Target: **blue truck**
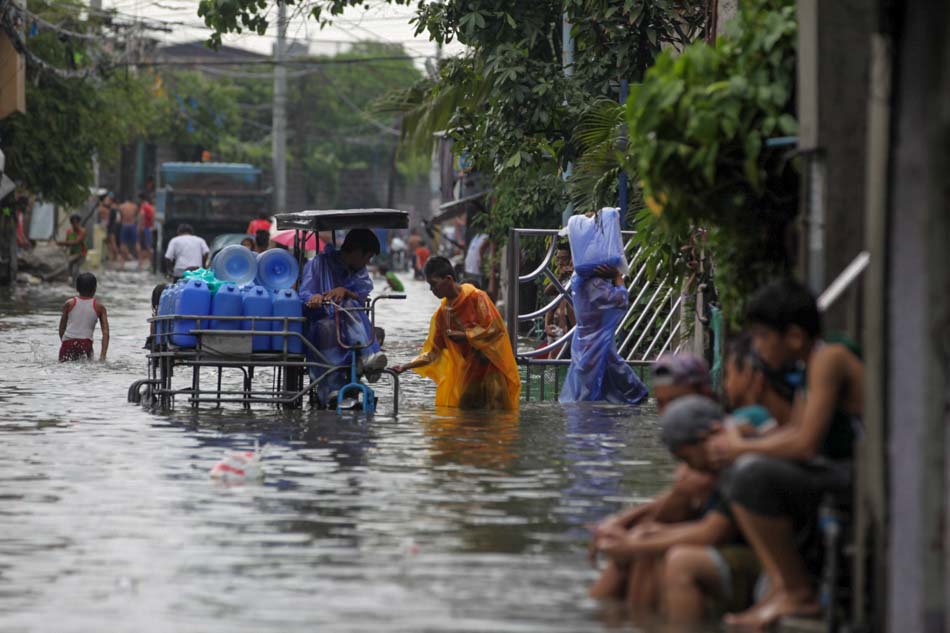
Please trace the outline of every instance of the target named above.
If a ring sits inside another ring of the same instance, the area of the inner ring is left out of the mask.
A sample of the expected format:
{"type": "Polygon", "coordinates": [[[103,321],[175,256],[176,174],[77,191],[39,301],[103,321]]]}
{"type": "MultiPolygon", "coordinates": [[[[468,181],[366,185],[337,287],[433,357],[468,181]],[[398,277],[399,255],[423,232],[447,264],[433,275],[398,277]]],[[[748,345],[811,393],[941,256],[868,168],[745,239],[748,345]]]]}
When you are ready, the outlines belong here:
{"type": "Polygon", "coordinates": [[[201,236],[210,244],[216,235],[227,233],[244,233],[248,223],[262,211],[269,211],[272,205],[272,188],[262,188],[262,171],[251,164],[239,163],[166,162],[159,167],[159,185],[156,192],[156,226],[158,230],[158,257],[160,261],[169,240],[176,235],[178,224],[187,223],[193,227],[195,234],[201,236]]]}

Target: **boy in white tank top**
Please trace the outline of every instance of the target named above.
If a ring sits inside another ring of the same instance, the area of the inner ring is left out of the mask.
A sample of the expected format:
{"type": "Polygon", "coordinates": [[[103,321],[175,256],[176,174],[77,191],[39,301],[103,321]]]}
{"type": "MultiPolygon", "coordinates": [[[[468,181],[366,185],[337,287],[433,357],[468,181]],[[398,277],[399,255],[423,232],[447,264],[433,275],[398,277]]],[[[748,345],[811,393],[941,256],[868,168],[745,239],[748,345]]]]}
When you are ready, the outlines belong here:
{"type": "Polygon", "coordinates": [[[109,328],[106,308],[94,298],[97,287],[97,278],[91,273],[81,273],[76,280],[76,288],[79,294],[66,302],[63,307],[59,328],[59,333],[62,343],[59,355],[60,362],[88,359],[92,359],[93,353],[92,339],[96,324],[99,323],[102,335],[100,361],[105,361],[109,342],[109,328]]]}

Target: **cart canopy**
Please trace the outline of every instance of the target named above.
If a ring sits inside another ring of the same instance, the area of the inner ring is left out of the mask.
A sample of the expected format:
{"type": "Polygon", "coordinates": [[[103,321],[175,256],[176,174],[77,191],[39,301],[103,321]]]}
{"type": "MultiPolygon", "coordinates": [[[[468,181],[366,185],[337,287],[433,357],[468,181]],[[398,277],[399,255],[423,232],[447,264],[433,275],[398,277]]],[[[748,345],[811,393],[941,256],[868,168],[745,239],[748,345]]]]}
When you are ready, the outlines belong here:
{"type": "Polygon", "coordinates": [[[291,213],[282,213],[275,216],[278,230],[290,229],[311,231],[344,230],[356,228],[374,228],[403,229],[409,227],[409,213],[401,210],[378,208],[358,208],[356,209],[328,210],[307,210],[291,213]]]}

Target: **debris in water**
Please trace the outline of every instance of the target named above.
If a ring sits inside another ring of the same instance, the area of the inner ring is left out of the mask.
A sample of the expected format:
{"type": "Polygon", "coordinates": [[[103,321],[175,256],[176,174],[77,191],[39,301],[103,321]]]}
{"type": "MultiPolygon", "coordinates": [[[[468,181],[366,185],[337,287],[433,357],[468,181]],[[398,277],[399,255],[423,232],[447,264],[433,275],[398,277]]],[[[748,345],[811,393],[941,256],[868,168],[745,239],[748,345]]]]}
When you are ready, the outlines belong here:
{"type": "Polygon", "coordinates": [[[229,453],[211,468],[210,477],[225,484],[232,485],[242,484],[248,482],[261,482],[264,478],[264,472],[261,464],[262,452],[256,443],[255,449],[251,451],[237,451],[229,453]]]}

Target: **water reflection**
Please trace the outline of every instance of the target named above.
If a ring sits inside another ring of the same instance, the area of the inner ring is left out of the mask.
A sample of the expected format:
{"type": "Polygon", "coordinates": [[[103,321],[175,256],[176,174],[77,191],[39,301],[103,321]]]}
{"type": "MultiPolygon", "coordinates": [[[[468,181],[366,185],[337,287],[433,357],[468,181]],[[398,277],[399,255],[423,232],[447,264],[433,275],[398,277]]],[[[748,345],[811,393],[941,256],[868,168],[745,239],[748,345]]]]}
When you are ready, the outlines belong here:
{"type": "MultiPolygon", "coordinates": [[[[440,408],[431,413],[424,413],[418,416],[429,439],[433,465],[437,467],[452,464],[490,470],[504,470],[511,467],[517,455],[519,435],[519,418],[517,412],[501,411],[488,413],[440,408]]],[[[459,469],[461,473],[469,469],[459,469]]]]}
{"type": "MultiPolygon", "coordinates": [[[[585,565],[583,524],[657,490],[665,482],[670,462],[657,442],[654,410],[531,403],[515,414],[432,410],[432,384],[411,375],[404,380],[402,415],[370,418],[303,411],[179,410],[157,416],[125,402],[127,385],[145,372],[141,344],[152,279],[109,273],[100,277],[100,297],[109,309],[113,340],[107,365],[58,365],[57,314],[70,288],[50,287],[0,294],[0,526],[0,630],[43,630],[54,620],[59,630],[220,631],[304,630],[361,631],[603,631],[602,611],[583,597],[594,572],[585,565]],[[252,449],[256,442],[265,447],[264,483],[230,488],[212,483],[207,472],[227,451],[252,449]]],[[[389,330],[387,350],[393,363],[408,360],[420,346],[434,304],[423,283],[410,282],[405,304],[382,304],[380,319],[389,330]]]]}
{"type": "Polygon", "coordinates": [[[636,409],[587,403],[564,405],[565,427],[564,444],[565,460],[570,466],[570,484],[563,492],[563,505],[557,510],[570,527],[568,535],[579,540],[589,535],[586,526],[599,520],[611,511],[614,506],[609,500],[619,496],[623,473],[617,466],[624,446],[617,441],[618,425],[635,425],[640,417],[636,409]]]}

